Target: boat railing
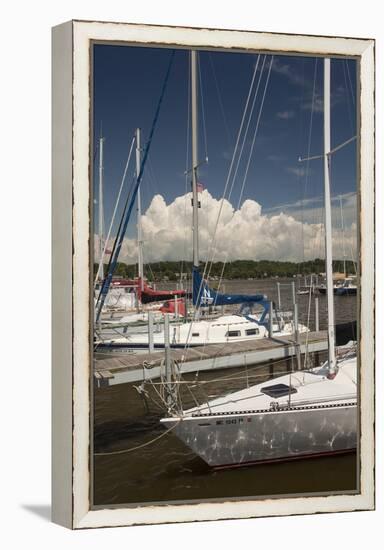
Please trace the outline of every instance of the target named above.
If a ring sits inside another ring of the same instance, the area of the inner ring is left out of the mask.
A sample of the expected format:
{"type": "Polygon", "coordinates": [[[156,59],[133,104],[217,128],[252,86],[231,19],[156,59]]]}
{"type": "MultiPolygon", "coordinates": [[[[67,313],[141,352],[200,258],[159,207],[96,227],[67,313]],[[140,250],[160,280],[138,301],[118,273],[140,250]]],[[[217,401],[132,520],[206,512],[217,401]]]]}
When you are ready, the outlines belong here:
{"type": "Polygon", "coordinates": [[[328,396],[328,397],[308,399],[290,401],[285,401],[282,403],[275,401],[270,401],[270,410],[285,410],[294,408],[298,407],[309,406],[315,406],[319,404],[323,404],[338,401],[348,401],[355,400],[357,396],[355,391],[354,393],[328,396]]]}

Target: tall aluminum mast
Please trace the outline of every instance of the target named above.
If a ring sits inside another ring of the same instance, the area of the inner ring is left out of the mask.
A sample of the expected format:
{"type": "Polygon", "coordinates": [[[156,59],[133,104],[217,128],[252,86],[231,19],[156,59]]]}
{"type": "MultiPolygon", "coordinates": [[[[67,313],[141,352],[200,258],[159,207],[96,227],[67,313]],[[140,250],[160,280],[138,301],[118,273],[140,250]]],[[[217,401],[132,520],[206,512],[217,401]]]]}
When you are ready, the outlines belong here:
{"type": "MultiPolygon", "coordinates": [[[[137,192],[137,235],[138,257],[138,275],[140,282],[141,290],[143,290],[143,243],[142,238],[141,215],[141,197],[140,186],[137,192]]],[[[136,177],[137,179],[140,173],[141,163],[141,133],[140,128],[137,128],[136,133],[136,177]]]]}
{"type": "Polygon", "coordinates": [[[198,117],[197,110],[197,91],[198,87],[197,76],[197,52],[193,49],[191,52],[191,103],[192,149],[192,190],[193,212],[193,264],[195,267],[199,267],[199,255],[198,222],[198,193],[197,189],[198,167],[198,150],[197,121],[198,117]]]}
{"type": "Polygon", "coordinates": [[[104,278],[103,253],[104,243],[103,244],[104,237],[104,223],[103,200],[103,173],[104,169],[103,164],[103,150],[104,138],[100,136],[99,143],[99,185],[98,200],[99,204],[98,214],[98,218],[99,246],[99,272],[101,280],[105,279],[104,278]]]}
{"type": "Polygon", "coordinates": [[[334,304],[333,283],[332,240],[331,198],[330,191],[330,163],[331,141],[330,108],[330,59],[325,57],[324,62],[324,188],[325,210],[325,242],[326,264],[327,305],[328,313],[328,361],[330,373],[336,372],[335,341],[334,304]]]}

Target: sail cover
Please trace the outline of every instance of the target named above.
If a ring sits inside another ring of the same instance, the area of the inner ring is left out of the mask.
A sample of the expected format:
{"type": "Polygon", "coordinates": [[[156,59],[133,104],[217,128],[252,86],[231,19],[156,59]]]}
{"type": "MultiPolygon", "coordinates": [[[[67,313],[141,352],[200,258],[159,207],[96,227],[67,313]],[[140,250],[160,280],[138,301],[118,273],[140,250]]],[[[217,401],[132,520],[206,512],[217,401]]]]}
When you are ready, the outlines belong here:
{"type": "Polygon", "coordinates": [[[192,277],[193,275],[193,303],[195,307],[237,304],[252,303],[261,303],[264,307],[267,303],[267,296],[260,294],[252,295],[232,294],[220,293],[209,288],[207,283],[202,277],[197,267],[193,267],[192,277]]]}
{"type": "Polygon", "coordinates": [[[141,303],[145,304],[178,298],[184,297],[186,294],[186,290],[179,290],[161,291],[155,290],[143,282],[143,289],[141,289],[140,279],[139,278],[138,287],[138,296],[141,303]]]}

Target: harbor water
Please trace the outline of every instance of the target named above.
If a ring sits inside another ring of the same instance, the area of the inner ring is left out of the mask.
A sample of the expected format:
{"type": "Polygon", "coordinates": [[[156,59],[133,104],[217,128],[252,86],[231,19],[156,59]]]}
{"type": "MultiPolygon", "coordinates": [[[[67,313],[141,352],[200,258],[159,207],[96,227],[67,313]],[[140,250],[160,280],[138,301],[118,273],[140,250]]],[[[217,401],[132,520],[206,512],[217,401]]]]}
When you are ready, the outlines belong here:
{"type": "MultiPolygon", "coordinates": [[[[164,414],[157,393],[159,386],[146,386],[146,394],[138,393],[137,384],[125,384],[94,389],[93,494],[94,506],[110,506],[160,502],[208,501],[235,498],[262,498],[266,496],[346,492],[355,492],[358,488],[358,470],[356,453],[320,458],[312,458],[226,470],[215,471],[210,468],[179,441],[171,432],[161,437],[165,430],[158,421],[164,414]]],[[[185,408],[218,395],[223,395],[268,379],[272,374],[271,365],[257,366],[249,365],[245,368],[188,375],[183,379],[189,382],[182,387],[182,398],[185,408]]],[[[278,303],[276,280],[225,281],[225,292],[251,293],[262,292],[278,303]]],[[[357,296],[335,296],[336,324],[347,324],[356,320],[357,296]]],[[[315,321],[315,308],[313,299],[309,308],[309,295],[297,295],[300,321],[313,329],[315,321]]],[[[292,309],[292,289],[290,280],[280,280],[281,308],[292,309]]],[[[320,329],[326,328],[326,296],[319,295],[320,329]]],[[[285,373],[293,366],[290,359],[274,365],[274,375],[285,373]]]]}

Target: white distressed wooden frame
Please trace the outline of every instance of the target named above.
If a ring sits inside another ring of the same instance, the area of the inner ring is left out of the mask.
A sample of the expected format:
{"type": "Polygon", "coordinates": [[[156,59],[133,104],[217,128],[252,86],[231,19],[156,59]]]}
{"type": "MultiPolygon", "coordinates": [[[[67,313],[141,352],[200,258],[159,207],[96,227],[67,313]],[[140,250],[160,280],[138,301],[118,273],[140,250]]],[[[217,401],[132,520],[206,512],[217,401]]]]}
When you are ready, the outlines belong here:
{"type": "Polygon", "coordinates": [[[235,518],[374,509],[374,499],[374,131],[374,40],[219,30],[76,21],[72,21],[53,28],[53,325],[53,478],[52,483],[53,521],[71,528],[80,528],[235,518]],[[360,347],[361,382],[360,494],[350,495],[312,496],[173,505],[168,504],[92,510],[90,503],[90,405],[91,401],[90,316],[90,162],[90,105],[91,41],[212,48],[311,55],[354,56],[360,60],[360,258],[361,262],[360,347]]]}

